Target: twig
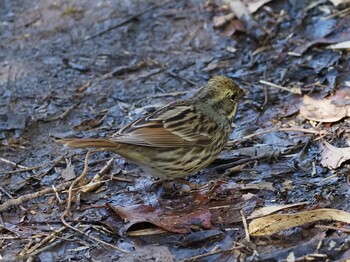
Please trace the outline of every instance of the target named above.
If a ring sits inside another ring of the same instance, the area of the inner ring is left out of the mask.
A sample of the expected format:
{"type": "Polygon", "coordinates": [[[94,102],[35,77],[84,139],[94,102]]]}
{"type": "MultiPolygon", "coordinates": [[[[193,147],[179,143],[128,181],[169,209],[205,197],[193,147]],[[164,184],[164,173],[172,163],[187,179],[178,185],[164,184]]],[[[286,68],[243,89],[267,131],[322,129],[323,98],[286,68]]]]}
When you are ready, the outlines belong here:
{"type": "Polygon", "coordinates": [[[301,89],[296,87],[288,88],[283,86],[277,85],[273,83],[262,80],[258,81],[262,84],[264,84],[268,86],[284,90],[285,91],[287,91],[294,94],[298,94],[300,95],[302,94],[301,89]]]}
{"type": "Polygon", "coordinates": [[[58,193],[57,188],[53,185],[52,184],[52,188],[54,191],[56,198],[61,205],[63,202],[58,193]]]}
{"type": "Polygon", "coordinates": [[[57,116],[53,116],[46,119],[41,119],[41,121],[45,122],[49,122],[54,121],[60,119],[62,120],[63,119],[74,109],[75,109],[76,106],[77,108],[77,104],[73,104],[75,105],[72,105],[68,108],[61,114],[57,116]]]}
{"type": "Polygon", "coordinates": [[[29,248],[32,247],[35,242],[35,239],[32,239],[28,238],[30,239],[27,244],[26,244],[22,250],[19,254],[20,257],[23,257],[29,248]]]}
{"type": "Polygon", "coordinates": [[[171,96],[173,97],[187,94],[190,92],[188,91],[179,91],[175,92],[166,93],[156,94],[149,97],[151,98],[159,98],[171,96]]]}
{"type": "Polygon", "coordinates": [[[198,87],[198,84],[186,78],[181,76],[177,73],[173,72],[169,70],[170,71],[166,71],[166,73],[175,78],[177,78],[186,82],[195,87],[198,87]]]}
{"type": "Polygon", "coordinates": [[[124,25],[128,23],[142,15],[166,5],[167,4],[173,2],[171,1],[167,1],[159,5],[155,5],[148,8],[133,15],[132,15],[116,24],[111,26],[108,28],[100,31],[95,34],[88,36],[84,38],[84,41],[90,40],[94,38],[102,35],[108,32],[124,25]]]}
{"type": "Polygon", "coordinates": [[[43,169],[45,169],[47,170],[41,173],[37,172],[40,174],[35,174],[35,176],[30,178],[32,178],[39,179],[47,174],[51,170],[65,157],[66,153],[63,154],[56,158],[52,161],[51,161],[47,164],[44,166],[43,165],[43,169]]]}
{"type": "Polygon", "coordinates": [[[70,209],[71,209],[72,198],[74,186],[80,182],[86,175],[88,170],[88,162],[91,151],[89,150],[86,155],[84,163],[84,168],[82,174],[74,180],[69,188],[68,194],[67,205],[65,212],[62,214],[61,218],[61,222],[67,227],[79,233],[96,242],[98,242],[102,244],[117,250],[124,253],[128,253],[129,252],[125,250],[109,243],[102,240],[89,235],[82,231],[70,225],[65,219],[65,217],[67,217],[71,215],[70,209]]]}
{"type": "Polygon", "coordinates": [[[58,234],[65,230],[67,227],[65,226],[63,226],[57,230],[54,231],[43,239],[38,243],[26,251],[24,252],[22,251],[20,255],[29,254],[33,252],[37,249],[45,244],[51,240],[58,234]]]}
{"type": "Polygon", "coordinates": [[[227,146],[230,147],[238,143],[242,143],[242,142],[250,139],[254,137],[266,134],[273,132],[286,132],[291,131],[307,133],[321,135],[326,135],[331,134],[328,132],[323,130],[319,131],[315,130],[307,129],[296,127],[293,127],[289,128],[281,128],[272,130],[268,130],[252,134],[246,136],[242,138],[234,140],[228,142],[227,146]]]}
{"type": "Polygon", "coordinates": [[[7,175],[8,174],[12,174],[20,172],[25,172],[35,170],[42,168],[42,166],[33,166],[35,167],[31,167],[23,168],[15,170],[3,172],[3,174],[7,175]]]}
{"type": "MultiPolygon", "coordinates": [[[[117,75],[133,71],[136,71],[142,68],[143,67],[147,67],[157,65],[157,63],[156,61],[148,60],[144,60],[146,61],[142,61],[135,64],[124,66],[119,66],[114,68],[109,72],[99,77],[91,83],[90,84],[84,91],[88,88],[93,88],[99,84],[103,81],[110,78],[117,76],[117,75]]],[[[162,71],[163,69],[159,70],[162,71]]],[[[157,74],[159,72],[158,70],[157,74]]]]}
{"type": "Polygon", "coordinates": [[[84,187],[81,191],[85,193],[89,192],[95,189],[100,185],[102,184],[100,180],[103,176],[104,175],[110,171],[113,165],[115,159],[113,158],[111,158],[105,165],[92,179],[88,184],[84,186],[84,187]]]}
{"type": "Polygon", "coordinates": [[[23,256],[23,258],[32,257],[37,255],[61,243],[62,241],[61,239],[57,239],[57,241],[50,243],[47,245],[43,247],[32,252],[31,254],[23,256]]]}
{"type": "MultiPolygon", "coordinates": [[[[10,199],[14,199],[14,197],[2,187],[0,187],[0,191],[1,191],[10,199]]],[[[21,205],[18,206],[20,207],[22,211],[25,211],[28,210],[21,205]]],[[[2,220],[1,222],[3,222],[2,220]]]]}
{"type": "MultiPolygon", "coordinates": [[[[0,205],[0,212],[2,212],[6,210],[10,207],[13,206],[17,206],[22,204],[26,202],[50,193],[54,192],[54,189],[52,188],[47,188],[37,192],[24,195],[17,198],[7,200],[7,201],[0,205]]],[[[67,182],[59,185],[57,188],[58,191],[62,190],[69,186],[69,184],[71,183],[67,182]]]]}
{"type": "Polygon", "coordinates": [[[63,215],[63,217],[70,216],[70,212],[72,201],[73,190],[74,186],[80,182],[86,175],[88,170],[88,162],[91,152],[91,150],[88,150],[88,151],[85,158],[84,167],[83,171],[80,176],[75,179],[72,183],[69,188],[68,194],[67,205],[66,209],[63,215]]]}
{"type": "Polygon", "coordinates": [[[23,166],[7,159],[0,157],[0,161],[13,165],[13,166],[18,167],[23,169],[27,169],[29,167],[23,166]]]}
{"type": "Polygon", "coordinates": [[[350,11],[350,7],[346,8],[337,12],[334,13],[328,16],[322,17],[321,20],[325,20],[333,18],[337,16],[338,16],[348,13],[350,11]]]}
{"type": "Polygon", "coordinates": [[[243,226],[244,226],[245,234],[246,235],[245,238],[249,243],[250,241],[250,236],[248,228],[247,221],[242,209],[240,210],[243,226]]]}
{"type": "Polygon", "coordinates": [[[342,227],[341,228],[333,226],[321,225],[315,225],[315,227],[322,229],[328,229],[335,230],[344,231],[342,232],[350,233],[350,228],[346,228],[342,227]]]}
{"type": "Polygon", "coordinates": [[[115,177],[113,174],[110,179],[111,180],[122,182],[133,183],[134,183],[136,182],[131,179],[124,178],[120,177],[115,177]]]}
{"type": "Polygon", "coordinates": [[[136,71],[144,67],[146,67],[153,66],[159,64],[155,61],[151,60],[145,60],[131,65],[123,66],[119,66],[112,69],[113,70],[103,75],[102,78],[103,80],[111,78],[121,74],[127,73],[131,72],[136,71]]]}
{"type": "Polygon", "coordinates": [[[64,214],[62,214],[61,219],[62,223],[67,227],[73,230],[94,241],[102,244],[117,250],[123,253],[129,253],[128,251],[111,244],[102,240],[89,235],[82,231],[74,227],[67,223],[64,216],[66,215],[64,214]]]}

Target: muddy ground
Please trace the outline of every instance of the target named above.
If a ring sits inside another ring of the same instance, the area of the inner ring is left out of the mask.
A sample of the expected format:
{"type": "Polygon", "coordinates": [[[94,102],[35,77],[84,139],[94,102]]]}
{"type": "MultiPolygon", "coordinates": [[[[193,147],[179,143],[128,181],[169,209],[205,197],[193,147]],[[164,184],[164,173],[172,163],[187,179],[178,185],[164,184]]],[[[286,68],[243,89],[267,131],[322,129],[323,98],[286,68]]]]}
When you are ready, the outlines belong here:
{"type": "Polygon", "coordinates": [[[307,202],[284,212],[293,212],[328,207],[350,212],[347,163],[333,170],[321,165],[321,139],[345,148],[349,123],[346,118],[329,124],[308,121],[299,114],[304,94],[320,99],[348,86],[349,63],[347,50],[326,49],[329,44],[350,40],[350,16],[346,13],[329,16],[346,7],[335,7],[329,1],[270,1],[253,14],[264,33],[259,38],[250,30],[233,32],[236,24],[229,22],[218,28],[213,27],[214,18],[231,12],[218,1],[63,1],[33,1],[1,0],[0,5],[0,188],[1,203],[47,189],[40,197],[31,195],[21,202],[14,202],[2,209],[0,231],[0,256],[5,261],[108,261],[178,261],[213,252],[210,256],[195,258],[199,261],[282,261],[288,259],[338,260],[350,257],[348,233],[336,228],[347,228],[345,223],[327,221],[311,223],[266,237],[252,237],[248,242],[239,209],[248,217],[258,207],[307,202]],[[136,166],[109,152],[97,152],[90,157],[87,176],[80,185],[86,184],[110,161],[110,169],[101,176],[99,187],[75,194],[70,216],[65,218],[71,225],[86,234],[62,227],[61,216],[66,209],[68,187],[83,170],[86,151],[67,149],[54,142],[55,138],[108,136],[125,124],[171,101],[190,96],[212,76],[220,74],[232,76],[245,89],[246,95],[239,107],[230,139],[236,142],[210,166],[187,179],[194,183],[210,187],[199,202],[193,203],[194,192],[168,195],[151,185],[157,180],[149,176],[136,166]],[[152,207],[164,211],[163,230],[158,232],[149,222],[151,218],[123,221],[118,215],[122,206],[139,218],[148,213],[141,208],[152,207]],[[185,215],[182,228],[169,227],[173,213],[185,215]],[[251,137],[247,135],[280,128],[291,128],[287,131],[273,132],[251,137]],[[287,90],[261,84],[260,80],[284,86],[287,90]],[[120,250],[96,241],[88,236],[107,242],[120,250]],[[292,88],[300,89],[302,94],[291,92],[292,88]],[[113,211],[111,205],[120,209],[113,211]]]}

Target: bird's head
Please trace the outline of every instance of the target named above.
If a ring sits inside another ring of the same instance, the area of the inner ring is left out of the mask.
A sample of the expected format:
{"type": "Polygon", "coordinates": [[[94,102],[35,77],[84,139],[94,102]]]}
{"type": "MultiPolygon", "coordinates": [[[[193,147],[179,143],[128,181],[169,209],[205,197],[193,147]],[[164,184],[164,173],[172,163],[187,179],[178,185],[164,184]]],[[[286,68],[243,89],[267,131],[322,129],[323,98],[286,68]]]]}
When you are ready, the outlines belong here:
{"type": "Polygon", "coordinates": [[[199,91],[196,97],[200,103],[211,107],[217,113],[226,117],[227,119],[232,120],[236,113],[239,100],[244,94],[243,90],[230,78],[225,76],[215,76],[209,80],[205,86],[199,91]]]}

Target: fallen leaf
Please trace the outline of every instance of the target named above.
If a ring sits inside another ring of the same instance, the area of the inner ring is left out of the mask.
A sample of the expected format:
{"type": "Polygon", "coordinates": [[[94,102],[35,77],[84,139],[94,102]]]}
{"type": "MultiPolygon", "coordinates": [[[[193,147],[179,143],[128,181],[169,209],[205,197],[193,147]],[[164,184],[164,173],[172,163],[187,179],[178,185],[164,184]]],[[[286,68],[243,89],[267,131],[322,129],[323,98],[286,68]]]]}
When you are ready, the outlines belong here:
{"type": "MultiPolygon", "coordinates": [[[[253,14],[254,13],[261,7],[265,4],[273,0],[244,0],[243,2],[246,6],[249,12],[249,13],[253,14]]],[[[233,13],[222,15],[213,17],[213,26],[217,28],[222,26],[231,20],[235,18],[235,14],[233,13]]]]}
{"type": "Polygon", "coordinates": [[[209,209],[212,215],[211,223],[216,224],[226,224],[226,225],[242,221],[242,217],[240,212],[243,208],[245,214],[248,215],[253,212],[257,205],[261,205],[264,201],[252,193],[248,193],[239,198],[232,201],[215,201],[210,203],[209,209]]]}
{"type": "Polygon", "coordinates": [[[321,38],[319,39],[312,40],[310,41],[305,43],[305,44],[297,46],[293,51],[293,53],[299,54],[300,56],[305,52],[311,47],[315,45],[322,44],[327,44],[334,43],[329,40],[325,38],[321,38]]]}
{"type": "Polygon", "coordinates": [[[327,49],[350,49],[350,41],[345,41],[343,42],[342,42],[335,44],[327,46],[327,49]]]}
{"type": "Polygon", "coordinates": [[[236,31],[245,32],[246,32],[245,26],[244,25],[240,20],[236,19],[234,21],[233,19],[225,29],[223,33],[223,35],[228,37],[234,35],[236,31]]]}
{"type": "Polygon", "coordinates": [[[322,220],[327,220],[338,221],[346,223],[350,223],[350,213],[341,210],[331,209],[316,209],[318,210],[305,211],[293,214],[277,214],[255,219],[249,225],[249,231],[250,235],[255,236],[261,236],[270,235],[278,232],[284,230],[303,225],[303,224],[310,223],[322,220]]]}
{"type": "Polygon", "coordinates": [[[173,210],[165,210],[155,209],[154,207],[145,205],[136,205],[127,207],[117,206],[112,206],[108,204],[108,208],[109,207],[121,218],[128,223],[124,226],[124,231],[126,231],[132,226],[136,224],[143,223],[150,223],[156,226],[164,229],[171,232],[184,234],[191,232],[191,227],[193,226],[208,229],[214,228],[211,224],[211,214],[208,209],[202,209],[194,210],[189,213],[185,213],[177,212],[173,210]]]}
{"type": "Polygon", "coordinates": [[[247,8],[251,14],[255,13],[258,9],[267,3],[273,0],[244,0],[242,1],[247,7],[247,8]]]}
{"type": "Polygon", "coordinates": [[[66,165],[67,165],[65,169],[63,171],[62,169],[61,175],[64,180],[67,181],[74,179],[76,175],[75,174],[74,167],[75,166],[70,163],[72,162],[66,159],[66,165]]]}
{"type": "Polygon", "coordinates": [[[321,144],[323,149],[321,155],[322,159],[321,160],[321,165],[328,168],[333,169],[335,169],[339,167],[344,162],[350,159],[350,147],[344,148],[337,148],[325,141],[321,144]]]}
{"type": "Polygon", "coordinates": [[[335,6],[337,6],[341,4],[345,4],[350,2],[350,0],[330,0],[331,3],[335,6]]]}
{"type": "Polygon", "coordinates": [[[232,13],[230,13],[228,14],[219,16],[215,16],[213,19],[213,25],[216,29],[217,28],[222,26],[234,18],[236,16],[232,13]]]}
{"type": "Polygon", "coordinates": [[[305,95],[303,101],[303,103],[300,109],[300,114],[305,118],[309,120],[320,122],[335,122],[340,120],[348,115],[348,108],[341,106],[337,106],[329,99],[317,100],[305,95]]]}
{"type": "Polygon", "coordinates": [[[285,209],[297,206],[305,205],[309,203],[307,202],[299,202],[301,203],[296,203],[284,205],[276,205],[259,208],[260,209],[254,210],[254,211],[248,218],[248,219],[252,219],[268,215],[279,211],[285,209]]]}
{"type": "Polygon", "coordinates": [[[105,114],[101,116],[99,116],[95,119],[96,118],[91,118],[83,121],[77,125],[73,127],[76,131],[83,131],[90,130],[99,126],[103,122],[107,115],[105,114]]]}

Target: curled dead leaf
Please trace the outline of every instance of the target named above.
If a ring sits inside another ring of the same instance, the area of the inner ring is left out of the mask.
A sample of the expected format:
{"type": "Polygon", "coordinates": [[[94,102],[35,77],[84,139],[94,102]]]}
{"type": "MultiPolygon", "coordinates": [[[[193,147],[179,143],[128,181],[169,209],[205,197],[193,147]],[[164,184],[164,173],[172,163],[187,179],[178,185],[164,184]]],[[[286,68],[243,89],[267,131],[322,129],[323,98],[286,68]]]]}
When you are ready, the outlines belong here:
{"type": "Polygon", "coordinates": [[[350,147],[344,148],[338,148],[325,141],[323,141],[321,145],[322,145],[322,150],[321,157],[322,157],[321,161],[321,165],[328,168],[333,169],[335,169],[339,167],[344,162],[350,159],[350,147]]]}
{"type": "Polygon", "coordinates": [[[255,236],[261,236],[270,235],[278,232],[284,230],[305,224],[314,222],[322,220],[327,220],[338,221],[346,223],[350,223],[350,213],[341,210],[333,209],[319,209],[315,210],[305,211],[293,214],[277,214],[259,218],[252,221],[249,225],[249,231],[250,235],[255,236]]]}
{"type": "Polygon", "coordinates": [[[338,106],[333,103],[330,99],[317,100],[305,95],[303,101],[303,103],[300,109],[300,114],[305,118],[309,120],[320,122],[335,122],[340,120],[348,115],[348,111],[347,107],[342,106],[338,106]]]}
{"type": "Polygon", "coordinates": [[[112,206],[108,204],[108,207],[112,209],[115,213],[127,223],[124,228],[125,232],[132,226],[136,224],[150,223],[158,227],[174,233],[182,233],[182,234],[191,232],[191,227],[194,226],[209,229],[213,227],[211,224],[211,214],[208,209],[202,209],[194,210],[189,213],[179,213],[174,211],[168,210],[157,209],[151,206],[143,205],[137,205],[126,207],[116,206],[112,206]]]}

